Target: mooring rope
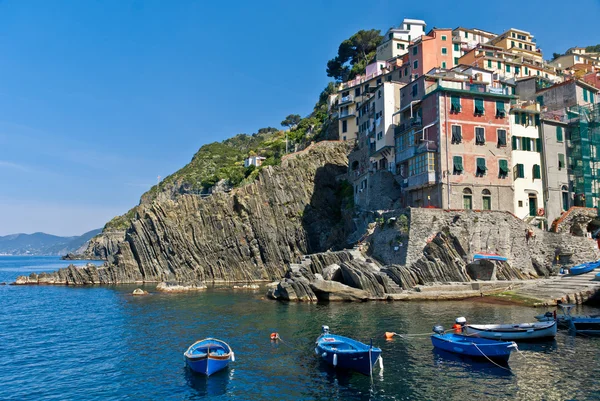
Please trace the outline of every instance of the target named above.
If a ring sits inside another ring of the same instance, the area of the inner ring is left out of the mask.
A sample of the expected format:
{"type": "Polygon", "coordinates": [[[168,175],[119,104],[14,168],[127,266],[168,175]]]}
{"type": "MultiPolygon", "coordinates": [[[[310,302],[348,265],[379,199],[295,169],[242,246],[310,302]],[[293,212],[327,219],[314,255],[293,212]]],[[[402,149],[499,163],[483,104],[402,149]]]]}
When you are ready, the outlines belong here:
{"type": "Polygon", "coordinates": [[[479,352],[489,361],[498,367],[499,367],[505,370],[510,371],[510,369],[502,366],[498,364],[491,359],[486,355],[481,350],[477,345],[476,343],[472,343],[479,352]]]}

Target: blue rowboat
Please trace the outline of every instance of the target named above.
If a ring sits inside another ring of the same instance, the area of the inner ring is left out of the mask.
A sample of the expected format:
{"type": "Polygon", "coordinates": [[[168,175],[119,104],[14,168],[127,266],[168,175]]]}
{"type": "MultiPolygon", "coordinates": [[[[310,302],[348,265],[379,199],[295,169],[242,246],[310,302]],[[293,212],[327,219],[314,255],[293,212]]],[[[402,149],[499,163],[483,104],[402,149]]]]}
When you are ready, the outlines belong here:
{"type": "Polygon", "coordinates": [[[473,337],[451,333],[441,334],[443,333],[436,333],[431,336],[432,343],[434,347],[442,350],[477,358],[484,358],[495,361],[507,362],[512,351],[518,348],[516,343],[499,341],[489,339],[473,337]]]}
{"type": "Polygon", "coordinates": [[[346,337],[329,333],[329,326],[322,326],[323,333],[317,338],[315,352],[318,355],[326,362],[335,368],[353,370],[366,375],[372,375],[374,364],[379,360],[380,369],[383,369],[383,363],[381,357],[381,349],[346,337]]]}
{"type": "Polygon", "coordinates": [[[571,275],[577,275],[586,273],[590,272],[599,267],[600,267],[600,261],[597,261],[593,262],[589,262],[578,265],[573,267],[569,270],[571,275]]]}
{"type": "Polygon", "coordinates": [[[224,369],[228,366],[229,362],[235,360],[233,352],[227,343],[218,339],[210,338],[198,341],[193,344],[185,351],[184,356],[187,366],[193,371],[207,376],[224,369]]]}
{"type": "Polygon", "coordinates": [[[474,254],[474,260],[481,260],[479,259],[485,260],[506,261],[507,261],[507,257],[504,257],[497,254],[489,253],[476,253],[478,254],[474,254]]]}

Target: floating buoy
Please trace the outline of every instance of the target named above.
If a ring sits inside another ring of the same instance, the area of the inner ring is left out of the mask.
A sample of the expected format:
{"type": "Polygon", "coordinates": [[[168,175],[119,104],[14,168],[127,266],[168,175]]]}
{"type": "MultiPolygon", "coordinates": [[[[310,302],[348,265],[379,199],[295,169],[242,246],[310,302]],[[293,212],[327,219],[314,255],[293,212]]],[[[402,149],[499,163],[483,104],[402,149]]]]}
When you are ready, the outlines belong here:
{"type": "Polygon", "coordinates": [[[387,339],[391,339],[392,338],[396,335],[398,334],[394,332],[385,332],[385,336],[387,339]]]}
{"type": "Polygon", "coordinates": [[[275,332],[270,334],[270,339],[273,341],[277,341],[279,338],[279,334],[275,332]]]}

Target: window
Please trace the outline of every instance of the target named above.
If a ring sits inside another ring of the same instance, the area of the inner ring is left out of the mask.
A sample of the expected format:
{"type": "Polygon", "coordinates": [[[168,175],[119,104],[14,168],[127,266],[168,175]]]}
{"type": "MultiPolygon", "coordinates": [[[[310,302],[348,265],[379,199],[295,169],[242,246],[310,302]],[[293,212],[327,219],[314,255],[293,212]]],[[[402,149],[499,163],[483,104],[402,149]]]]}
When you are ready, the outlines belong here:
{"type": "Polygon", "coordinates": [[[407,66],[404,70],[404,75],[405,77],[408,76],[408,68],[407,66]]]}
{"type": "Polygon", "coordinates": [[[562,197],[562,209],[565,211],[569,209],[569,194],[567,186],[563,186],[561,187],[562,197]]]}
{"type": "Polygon", "coordinates": [[[525,66],[524,69],[524,73],[525,75],[529,75],[529,71],[527,66],[525,66]]]}
{"type": "Polygon", "coordinates": [[[343,120],[342,123],[342,132],[345,133],[347,132],[347,120],[343,120]]]}
{"type": "Polygon", "coordinates": [[[453,159],[453,173],[454,175],[458,175],[462,174],[463,170],[464,170],[461,156],[454,156],[453,159]]]}
{"type": "Polygon", "coordinates": [[[465,32],[464,34],[465,38],[468,38],[468,32],[465,32]]]}
{"type": "Polygon", "coordinates": [[[482,192],[482,209],[485,210],[491,210],[491,193],[488,189],[484,189],[482,192]]]}
{"type": "Polygon", "coordinates": [[[496,101],[496,117],[500,118],[504,118],[506,115],[506,113],[503,101],[496,101]]]}
{"type": "Polygon", "coordinates": [[[446,69],[446,63],[444,60],[441,65],[442,70],[443,69],[446,69]]]}
{"type": "Polygon", "coordinates": [[[418,60],[414,60],[413,65],[413,69],[415,69],[415,71],[418,67],[418,60]]]}
{"type": "Polygon", "coordinates": [[[518,203],[518,207],[523,207],[523,201],[519,200],[518,203]]]}
{"type": "Polygon", "coordinates": [[[508,161],[505,159],[500,159],[499,162],[499,178],[505,178],[508,176],[509,170],[508,165],[508,161]]]}
{"type": "Polygon", "coordinates": [[[497,63],[497,67],[498,69],[502,69],[502,65],[501,61],[498,61],[497,63]]]}
{"type": "Polygon", "coordinates": [[[400,50],[400,49],[404,49],[404,45],[399,43],[397,45],[397,49],[400,50]]]}
{"type": "Polygon", "coordinates": [[[417,96],[418,92],[418,85],[413,85],[412,88],[412,94],[413,98],[417,96]]]}
{"type": "Polygon", "coordinates": [[[583,100],[587,102],[588,100],[588,90],[584,88],[583,91],[583,100]]]}
{"type": "Polygon", "coordinates": [[[470,189],[466,188],[463,191],[463,199],[464,209],[467,210],[471,210],[472,208],[472,192],[470,189]]]}
{"type": "Polygon", "coordinates": [[[409,159],[409,176],[413,176],[421,174],[428,172],[435,172],[435,153],[431,152],[426,152],[409,159]]]}
{"type": "Polygon", "coordinates": [[[446,35],[442,35],[441,38],[442,41],[446,41],[447,37],[446,35]]]}
{"type": "Polygon", "coordinates": [[[506,72],[510,73],[511,69],[510,71],[510,65],[506,64],[506,72]]]}
{"type": "Polygon", "coordinates": [[[459,44],[455,44],[453,45],[454,51],[459,51],[460,49],[459,44]]]}
{"type": "Polygon", "coordinates": [[[514,71],[515,71],[515,75],[519,75],[520,71],[520,68],[517,66],[515,66],[514,71]]]}
{"type": "Polygon", "coordinates": [[[533,179],[541,179],[541,169],[540,165],[536,164],[533,167],[533,179]]]}
{"type": "Polygon", "coordinates": [[[514,179],[520,178],[524,178],[524,165],[522,164],[517,164],[515,167],[514,175],[514,179]]]}
{"type": "Polygon", "coordinates": [[[475,99],[474,102],[475,106],[474,109],[475,111],[473,112],[477,115],[483,115],[484,113],[484,106],[483,99],[475,99]]]}
{"type": "MultiPolygon", "coordinates": [[[[514,39],[516,36],[516,35],[513,31],[512,36],[514,39]]],[[[513,41],[513,43],[514,43],[514,42],[513,41]]]]}
{"type": "Polygon", "coordinates": [[[488,68],[492,68],[492,60],[487,60],[487,66],[488,68]]]}
{"type": "Polygon", "coordinates": [[[381,140],[383,137],[383,132],[379,132],[378,134],[377,132],[377,140],[381,140]]]}
{"type": "Polygon", "coordinates": [[[485,133],[484,128],[480,127],[476,127],[475,130],[476,141],[476,145],[484,145],[485,143],[485,133]]]}
{"type": "Polygon", "coordinates": [[[544,106],[544,97],[541,95],[536,97],[536,101],[538,102],[540,106],[544,106]]]}
{"type": "Polygon", "coordinates": [[[522,45],[523,44],[519,42],[518,46],[520,47],[518,48],[523,48],[522,45]]]}
{"type": "Polygon", "coordinates": [[[360,88],[356,88],[355,91],[355,96],[360,96],[360,88]]]}
{"type": "Polygon", "coordinates": [[[515,47],[515,42],[513,41],[511,41],[511,47],[515,47]]]}
{"type": "Polygon", "coordinates": [[[556,140],[559,142],[563,142],[563,130],[561,126],[557,126],[556,129],[556,140]]]}
{"type": "Polygon", "coordinates": [[[458,113],[461,111],[461,107],[460,98],[459,96],[451,96],[451,112],[458,113]]]}
{"type": "Polygon", "coordinates": [[[406,30],[410,30],[411,29],[411,25],[409,24],[405,24],[406,26],[406,30]]]}
{"type": "Polygon", "coordinates": [[[506,130],[502,129],[498,129],[497,132],[497,138],[498,136],[497,142],[497,146],[500,147],[505,147],[507,144],[507,139],[506,130]]]}
{"type": "Polygon", "coordinates": [[[447,49],[446,47],[442,47],[441,49],[441,53],[442,55],[446,55],[447,53],[447,49]]]}
{"type": "Polygon", "coordinates": [[[564,168],[565,168],[565,155],[560,153],[558,155],[558,169],[561,170],[564,168]]]}
{"type": "Polygon", "coordinates": [[[380,85],[382,81],[381,82],[381,78],[378,78],[376,82],[376,85],[380,85]]]}
{"type": "Polygon", "coordinates": [[[378,92],[378,98],[381,98],[382,97],[382,93],[380,89],[378,92]]]}
{"type": "Polygon", "coordinates": [[[416,46],[414,46],[413,49],[412,53],[413,55],[417,55],[418,51],[418,47],[416,46]]]}
{"type": "Polygon", "coordinates": [[[519,150],[520,146],[520,138],[515,136],[513,136],[512,139],[512,150],[519,150]]]}
{"type": "Polygon", "coordinates": [[[458,57],[454,57],[454,64],[457,65],[459,64],[459,59],[458,57]]]}
{"type": "Polygon", "coordinates": [[[485,158],[477,158],[476,165],[476,176],[481,177],[485,175],[487,170],[485,158]]]}
{"type": "Polygon", "coordinates": [[[590,103],[592,103],[593,105],[594,101],[594,93],[590,91],[589,95],[590,97],[590,103]]]}
{"type": "Polygon", "coordinates": [[[453,125],[452,128],[452,136],[451,143],[453,144],[457,144],[462,142],[462,133],[461,126],[455,125],[453,125]]]}

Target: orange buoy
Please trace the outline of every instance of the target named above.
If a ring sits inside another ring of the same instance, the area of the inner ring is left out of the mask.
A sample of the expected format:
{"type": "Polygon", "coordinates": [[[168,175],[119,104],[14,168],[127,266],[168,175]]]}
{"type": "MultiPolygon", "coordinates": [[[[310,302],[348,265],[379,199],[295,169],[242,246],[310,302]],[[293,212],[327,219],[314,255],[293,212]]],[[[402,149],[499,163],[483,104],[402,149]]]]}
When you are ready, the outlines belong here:
{"type": "Polygon", "coordinates": [[[275,341],[279,339],[279,337],[278,333],[275,332],[270,334],[270,339],[273,341],[275,341]]]}
{"type": "Polygon", "coordinates": [[[385,332],[385,336],[388,340],[389,339],[393,338],[396,334],[395,332],[385,332]]]}

